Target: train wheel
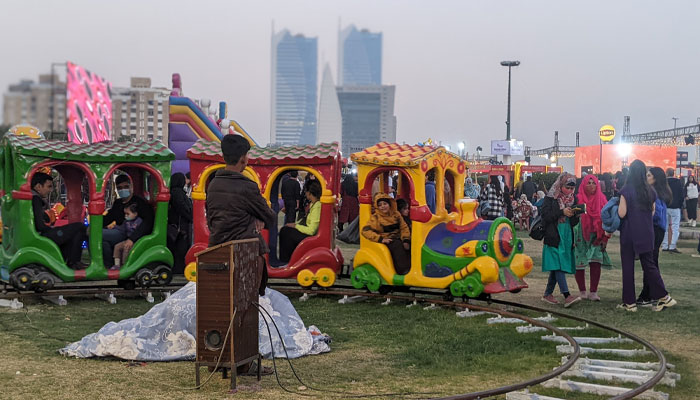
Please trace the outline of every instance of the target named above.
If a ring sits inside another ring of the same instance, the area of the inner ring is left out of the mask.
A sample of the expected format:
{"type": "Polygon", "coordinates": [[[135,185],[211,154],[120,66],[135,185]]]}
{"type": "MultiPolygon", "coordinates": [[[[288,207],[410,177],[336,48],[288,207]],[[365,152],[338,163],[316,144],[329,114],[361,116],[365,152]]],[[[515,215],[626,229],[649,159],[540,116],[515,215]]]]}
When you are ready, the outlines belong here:
{"type": "Polygon", "coordinates": [[[13,286],[19,290],[29,290],[33,287],[33,283],[32,283],[34,275],[32,271],[28,268],[23,267],[19,268],[13,272],[10,278],[10,282],[13,286]]]}
{"type": "Polygon", "coordinates": [[[351,283],[353,287],[357,289],[361,289],[365,286],[365,282],[367,274],[366,268],[360,267],[352,271],[351,278],[351,283]]]}
{"type": "Polygon", "coordinates": [[[35,277],[35,281],[34,292],[41,293],[54,287],[55,280],[53,275],[48,272],[41,272],[35,277]]]}
{"type": "Polygon", "coordinates": [[[305,270],[302,270],[298,273],[297,278],[298,283],[302,286],[307,287],[313,284],[314,280],[314,273],[307,269],[303,269],[305,270]]]}
{"type": "Polygon", "coordinates": [[[367,287],[370,291],[374,292],[378,291],[381,286],[381,279],[379,275],[375,272],[374,273],[369,275],[367,281],[367,287]]]}
{"type": "Polygon", "coordinates": [[[136,281],[139,285],[140,286],[144,288],[150,287],[151,283],[152,285],[153,278],[150,270],[145,269],[142,269],[137,272],[135,277],[136,281]]]}
{"type": "Polygon", "coordinates": [[[334,271],[329,268],[320,268],[316,273],[316,281],[319,286],[324,287],[329,287],[334,284],[336,279],[336,275],[334,271]]]}
{"type": "Polygon", "coordinates": [[[190,262],[186,267],[184,271],[184,275],[187,280],[192,282],[196,282],[196,263],[194,262],[190,262]]]}
{"type": "Polygon", "coordinates": [[[160,265],[153,270],[153,276],[156,284],[165,286],[171,282],[172,278],[172,273],[170,268],[166,265],[160,265]]]}
{"type": "Polygon", "coordinates": [[[482,293],[484,289],[483,285],[477,277],[473,275],[469,275],[463,280],[465,284],[465,294],[469,297],[477,297],[482,293]]]}

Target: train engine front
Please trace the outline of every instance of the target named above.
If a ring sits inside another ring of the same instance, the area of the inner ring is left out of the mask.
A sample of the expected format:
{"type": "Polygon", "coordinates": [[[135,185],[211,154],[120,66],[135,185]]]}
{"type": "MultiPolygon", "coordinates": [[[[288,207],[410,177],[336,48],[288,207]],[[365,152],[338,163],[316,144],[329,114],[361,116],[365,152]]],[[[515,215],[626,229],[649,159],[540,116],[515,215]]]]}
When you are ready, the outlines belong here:
{"type": "MultiPolygon", "coordinates": [[[[479,257],[486,256],[493,258],[499,266],[499,279],[483,286],[483,293],[492,294],[506,291],[516,293],[528,286],[522,278],[532,271],[533,264],[532,259],[523,253],[524,247],[522,240],[517,238],[513,224],[508,218],[498,218],[492,222],[476,218],[475,212],[478,202],[474,200],[462,199],[457,204],[458,218],[435,225],[428,233],[421,251],[421,261],[425,277],[437,277],[446,276],[455,272],[479,257]]],[[[450,289],[453,295],[468,295],[474,288],[468,288],[469,281],[455,281],[450,289]]]]}

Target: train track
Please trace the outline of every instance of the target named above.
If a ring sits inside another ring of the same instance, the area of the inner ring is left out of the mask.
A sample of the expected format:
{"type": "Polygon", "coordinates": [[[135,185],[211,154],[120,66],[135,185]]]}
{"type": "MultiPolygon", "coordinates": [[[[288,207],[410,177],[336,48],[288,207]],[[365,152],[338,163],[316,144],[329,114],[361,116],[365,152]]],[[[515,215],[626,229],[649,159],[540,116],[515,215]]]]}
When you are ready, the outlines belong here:
{"type": "MultiPolygon", "coordinates": [[[[506,399],[516,400],[529,399],[551,400],[556,398],[538,395],[528,391],[535,386],[554,387],[564,390],[581,391],[619,400],[635,398],[659,400],[667,400],[669,395],[652,389],[659,383],[673,386],[681,376],[668,372],[669,365],[661,351],[648,341],[635,335],[595,321],[539,307],[508,301],[492,299],[448,299],[444,291],[425,289],[411,289],[399,288],[391,293],[371,293],[345,285],[336,285],[331,288],[302,288],[291,282],[272,282],[270,287],[287,294],[301,294],[304,299],[310,295],[341,296],[341,303],[369,299],[383,299],[387,302],[425,303],[432,307],[445,307],[459,309],[458,315],[469,316],[485,313],[499,315],[492,323],[525,323],[515,329],[522,334],[530,334],[542,331],[552,332],[541,338],[561,344],[556,351],[566,354],[562,359],[561,365],[546,374],[521,382],[487,390],[442,397],[446,400],[477,399],[506,394],[506,399]],[[658,361],[642,363],[620,360],[581,359],[579,355],[596,353],[605,352],[622,356],[653,355],[658,361]],[[637,343],[642,349],[603,349],[581,346],[587,343],[606,343],[637,343]],[[597,327],[618,336],[609,338],[574,337],[570,332],[584,333],[591,327],[597,327]],[[592,379],[616,382],[637,383],[636,387],[630,388],[589,383],[592,379]],[[543,314],[537,318],[490,306],[491,304],[543,314]],[[558,327],[550,323],[560,319],[586,324],[578,327],[558,327]],[[585,378],[584,382],[565,378],[585,378]]],[[[183,286],[184,282],[176,282],[166,286],[127,290],[116,286],[65,286],[42,293],[20,292],[6,288],[0,294],[0,299],[44,299],[52,301],[59,296],[63,298],[73,296],[97,296],[109,301],[105,296],[112,298],[123,296],[135,297],[142,296],[147,298],[154,292],[166,293],[175,291],[183,286]]]]}
{"type": "Polygon", "coordinates": [[[295,288],[288,284],[271,284],[274,289],[289,294],[343,296],[341,300],[368,298],[417,303],[468,310],[460,313],[491,313],[499,315],[492,323],[525,323],[529,326],[517,326],[516,331],[525,335],[545,330],[554,334],[542,336],[542,339],[564,344],[557,347],[557,351],[565,354],[560,365],[549,373],[518,383],[478,392],[459,394],[441,398],[445,400],[477,399],[506,394],[506,399],[517,400],[530,399],[553,400],[557,398],[538,395],[528,390],[537,385],[594,394],[617,400],[636,398],[658,400],[668,400],[668,394],[652,390],[659,383],[674,386],[680,375],[668,372],[669,365],[663,353],[651,343],[638,336],[592,320],[521,303],[493,299],[447,300],[444,291],[428,290],[410,290],[404,295],[370,293],[347,286],[337,285],[332,288],[295,288]],[[579,359],[580,354],[612,353],[621,357],[640,355],[653,355],[658,361],[642,363],[622,360],[579,359]],[[642,349],[604,349],[580,346],[589,343],[637,343],[642,349]],[[569,332],[585,333],[592,326],[612,333],[618,336],[609,338],[591,337],[572,337],[569,332]],[[544,315],[536,318],[476,303],[494,304],[538,313],[544,315]],[[559,327],[543,321],[558,319],[586,324],[573,329],[559,327]],[[636,383],[637,387],[631,388],[591,383],[600,380],[617,383],[636,383]],[[583,377],[584,381],[567,379],[583,377]]]}

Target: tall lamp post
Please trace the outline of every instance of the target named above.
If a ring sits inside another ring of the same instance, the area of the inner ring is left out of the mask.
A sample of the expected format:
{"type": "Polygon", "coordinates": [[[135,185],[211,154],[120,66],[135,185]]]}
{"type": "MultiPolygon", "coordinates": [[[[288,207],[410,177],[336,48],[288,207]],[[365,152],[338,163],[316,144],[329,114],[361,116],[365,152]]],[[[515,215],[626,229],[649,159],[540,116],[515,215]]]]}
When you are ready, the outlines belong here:
{"type": "Polygon", "coordinates": [[[464,153],[465,145],[464,141],[460,141],[458,144],[459,154],[461,158],[464,158],[464,153]]]}
{"type": "MultiPolygon", "coordinates": [[[[510,131],[511,125],[510,117],[511,93],[511,68],[516,67],[520,65],[520,61],[502,61],[500,64],[508,67],[508,91],[507,114],[507,118],[506,122],[507,128],[507,133],[506,140],[509,141],[511,140],[511,135],[510,131]]],[[[510,164],[510,155],[506,155],[508,156],[504,156],[504,164],[510,164]]]]}
{"type": "Polygon", "coordinates": [[[676,129],[678,117],[672,117],[672,118],[674,121],[674,130],[676,129]]]}

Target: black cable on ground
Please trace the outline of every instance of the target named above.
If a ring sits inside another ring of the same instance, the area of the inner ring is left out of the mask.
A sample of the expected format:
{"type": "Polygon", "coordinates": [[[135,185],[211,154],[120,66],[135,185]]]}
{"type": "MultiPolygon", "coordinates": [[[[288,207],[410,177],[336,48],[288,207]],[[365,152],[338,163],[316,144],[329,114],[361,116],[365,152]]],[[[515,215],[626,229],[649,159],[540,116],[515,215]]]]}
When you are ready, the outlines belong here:
{"type": "MultiPolygon", "coordinates": [[[[370,394],[355,394],[346,392],[323,389],[316,388],[307,384],[301,380],[293,366],[288,354],[284,340],[275,321],[272,317],[259,303],[254,302],[252,303],[261,313],[265,313],[272,322],[275,327],[277,333],[284,350],[287,361],[295,377],[299,383],[312,390],[325,393],[330,393],[338,395],[332,397],[353,398],[369,398],[378,397],[401,396],[406,397],[406,396],[429,395],[437,394],[437,392],[414,392],[392,393],[370,394]]],[[[311,394],[299,393],[291,391],[282,386],[279,380],[275,359],[274,348],[270,331],[269,324],[263,314],[262,316],[267,328],[271,347],[272,357],[275,374],[277,378],[278,383],[282,389],[288,392],[305,396],[312,396],[311,394]]]]}

